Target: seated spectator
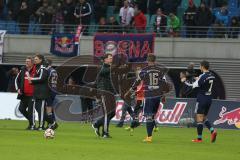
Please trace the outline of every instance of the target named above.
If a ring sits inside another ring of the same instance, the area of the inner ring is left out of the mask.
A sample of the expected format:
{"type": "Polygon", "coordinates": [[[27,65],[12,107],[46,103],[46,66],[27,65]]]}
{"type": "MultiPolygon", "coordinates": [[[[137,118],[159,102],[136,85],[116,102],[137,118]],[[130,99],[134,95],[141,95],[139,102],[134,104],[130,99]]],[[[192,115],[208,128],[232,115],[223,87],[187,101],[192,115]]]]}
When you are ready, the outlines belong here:
{"type": "Polygon", "coordinates": [[[195,18],[195,22],[197,27],[198,25],[198,36],[199,38],[203,38],[207,37],[207,32],[212,22],[212,14],[209,8],[206,7],[205,3],[202,2],[200,5],[200,6],[197,10],[197,11],[195,18]]]}
{"type": "Polygon", "coordinates": [[[54,11],[53,7],[49,5],[48,1],[44,1],[41,7],[36,11],[36,15],[38,16],[38,21],[40,25],[41,23],[41,30],[42,34],[49,34],[51,30],[50,24],[52,23],[52,18],[54,11]]]}
{"type": "Polygon", "coordinates": [[[64,26],[65,32],[69,33],[70,31],[70,33],[73,32],[74,29],[73,28],[75,27],[71,26],[75,24],[75,19],[74,12],[75,6],[73,2],[73,0],[65,0],[65,2],[63,4],[62,10],[63,10],[64,26]]]}
{"type": "Polygon", "coordinates": [[[55,24],[55,27],[53,28],[53,32],[62,33],[64,32],[64,25],[63,27],[64,21],[64,15],[63,11],[62,2],[59,1],[57,4],[55,12],[53,16],[53,22],[51,23],[55,24]]]}
{"type": "Polygon", "coordinates": [[[114,16],[110,16],[112,17],[109,17],[109,22],[107,23],[108,29],[107,31],[110,33],[120,33],[121,31],[119,24],[116,20],[114,16]]]}
{"type": "Polygon", "coordinates": [[[167,18],[166,18],[167,16],[163,14],[161,9],[159,8],[157,11],[155,20],[153,24],[154,28],[154,32],[159,36],[165,36],[167,23],[167,18]]]}
{"type": "Polygon", "coordinates": [[[135,6],[134,17],[133,25],[138,33],[142,33],[145,32],[147,23],[147,21],[146,17],[143,13],[139,8],[138,6],[135,6]]]}
{"type": "Polygon", "coordinates": [[[171,37],[175,37],[179,36],[180,25],[180,21],[178,17],[172,13],[171,12],[167,18],[167,28],[168,32],[171,37]]]}
{"type": "Polygon", "coordinates": [[[219,21],[224,22],[222,23],[226,26],[228,26],[229,22],[229,15],[228,11],[227,6],[226,7],[225,5],[221,7],[220,11],[216,12],[215,15],[217,21],[219,21]]]}
{"type": "Polygon", "coordinates": [[[237,17],[232,17],[230,25],[229,36],[229,38],[238,38],[239,33],[239,29],[240,25],[239,20],[237,17]]]}
{"type": "Polygon", "coordinates": [[[96,0],[94,5],[94,9],[95,13],[94,12],[95,17],[95,21],[98,23],[99,22],[101,17],[106,17],[107,7],[107,1],[105,0],[96,0]]]}
{"type": "Polygon", "coordinates": [[[193,37],[195,37],[196,33],[196,29],[195,18],[197,9],[193,1],[194,0],[189,0],[189,4],[187,9],[185,11],[183,17],[184,24],[186,25],[186,35],[188,38],[193,37]]]}
{"type": "Polygon", "coordinates": [[[23,1],[20,6],[19,11],[17,15],[17,19],[19,23],[20,33],[22,34],[26,34],[28,31],[29,24],[30,18],[30,10],[28,6],[27,2],[23,1]]]}
{"type": "Polygon", "coordinates": [[[226,28],[223,22],[219,20],[215,20],[217,21],[213,24],[213,29],[212,27],[213,33],[213,37],[216,38],[226,38],[227,37],[226,32],[226,28]]]}
{"type": "Polygon", "coordinates": [[[98,32],[105,33],[107,32],[107,27],[105,17],[101,17],[99,21],[98,28],[98,32]]]}
{"type": "Polygon", "coordinates": [[[123,32],[127,32],[129,30],[130,26],[130,25],[132,22],[134,15],[134,10],[133,8],[129,6],[129,2],[126,0],[124,1],[124,5],[120,10],[119,17],[120,15],[120,23],[124,30],[123,31],[123,32]]]}

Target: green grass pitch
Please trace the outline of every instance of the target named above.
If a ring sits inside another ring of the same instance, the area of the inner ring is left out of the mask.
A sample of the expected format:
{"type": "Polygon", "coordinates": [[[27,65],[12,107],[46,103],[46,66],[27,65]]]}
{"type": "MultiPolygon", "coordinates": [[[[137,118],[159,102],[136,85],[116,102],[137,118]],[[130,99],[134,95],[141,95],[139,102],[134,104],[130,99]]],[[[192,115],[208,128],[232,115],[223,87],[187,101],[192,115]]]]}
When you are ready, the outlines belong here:
{"type": "Polygon", "coordinates": [[[153,135],[153,143],[149,144],[142,143],[142,139],[146,136],[145,126],[141,126],[134,131],[134,135],[130,137],[129,133],[122,128],[117,128],[112,125],[111,130],[112,139],[107,139],[97,138],[89,124],[71,123],[60,123],[60,126],[56,132],[55,138],[51,140],[46,140],[43,136],[43,131],[28,131],[24,130],[27,123],[26,121],[12,121],[0,120],[0,160],[72,160],[159,160],[236,160],[240,159],[240,130],[218,130],[218,138],[215,144],[210,144],[210,134],[205,128],[204,133],[204,142],[200,144],[191,143],[191,139],[196,137],[196,132],[195,128],[182,128],[160,127],[158,132],[153,135]]]}

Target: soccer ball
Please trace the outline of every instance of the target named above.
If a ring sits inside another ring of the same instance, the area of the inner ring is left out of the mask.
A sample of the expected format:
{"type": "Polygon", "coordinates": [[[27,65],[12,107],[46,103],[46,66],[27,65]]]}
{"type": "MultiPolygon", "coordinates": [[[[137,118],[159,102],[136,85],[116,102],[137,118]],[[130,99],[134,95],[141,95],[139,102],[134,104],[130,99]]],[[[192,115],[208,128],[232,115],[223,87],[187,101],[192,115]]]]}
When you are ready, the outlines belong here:
{"type": "Polygon", "coordinates": [[[47,139],[53,139],[55,134],[54,132],[55,131],[49,128],[47,129],[46,129],[44,133],[44,137],[47,139]]]}

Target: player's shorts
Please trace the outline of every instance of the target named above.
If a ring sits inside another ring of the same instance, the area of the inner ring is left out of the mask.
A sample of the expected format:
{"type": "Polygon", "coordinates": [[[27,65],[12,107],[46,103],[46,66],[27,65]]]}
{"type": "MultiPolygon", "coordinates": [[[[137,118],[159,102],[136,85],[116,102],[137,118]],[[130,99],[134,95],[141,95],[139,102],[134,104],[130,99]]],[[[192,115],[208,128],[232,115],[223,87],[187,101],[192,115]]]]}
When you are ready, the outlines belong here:
{"type": "Polygon", "coordinates": [[[50,97],[46,99],[46,106],[49,107],[53,107],[53,103],[54,103],[55,96],[51,95],[50,97]]]}
{"type": "Polygon", "coordinates": [[[143,110],[143,115],[146,116],[152,116],[156,114],[160,103],[160,99],[162,98],[159,97],[155,97],[151,98],[146,98],[144,99],[143,110]]]}
{"type": "Polygon", "coordinates": [[[212,102],[212,99],[208,97],[204,97],[204,98],[197,99],[197,102],[195,108],[195,113],[198,114],[202,114],[207,115],[211,106],[212,102]]]}

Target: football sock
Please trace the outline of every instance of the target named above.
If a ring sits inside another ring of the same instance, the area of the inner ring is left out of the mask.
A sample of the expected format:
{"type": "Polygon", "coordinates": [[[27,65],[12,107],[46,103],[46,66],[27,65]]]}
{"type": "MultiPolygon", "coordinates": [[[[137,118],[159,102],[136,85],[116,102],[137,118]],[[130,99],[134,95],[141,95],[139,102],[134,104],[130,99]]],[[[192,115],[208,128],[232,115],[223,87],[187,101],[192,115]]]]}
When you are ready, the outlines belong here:
{"type": "Polygon", "coordinates": [[[205,124],[208,129],[209,129],[212,134],[214,130],[214,129],[211,125],[209,121],[207,120],[205,120],[204,124],[205,124]]]}
{"type": "Polygon", "coordinates": [[[146,125],[148,137],[151,137],[152,136],[152,132],[154,127],[154,125],[153,121],[150,121],[146,123],[146,125]]]}
{"type": "Polygon", "coordinates": [[[53,124],[54,122],[54,120],[53,113],[47,113],[47,119],[49,124],[53,124]]]}
{"type": "Polygon", "coordinates": [[[198,140],[201,140],[202,138],[203,124],[201,123],[197,123],[197,130],[198,136],[198,140]]]}

